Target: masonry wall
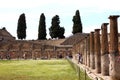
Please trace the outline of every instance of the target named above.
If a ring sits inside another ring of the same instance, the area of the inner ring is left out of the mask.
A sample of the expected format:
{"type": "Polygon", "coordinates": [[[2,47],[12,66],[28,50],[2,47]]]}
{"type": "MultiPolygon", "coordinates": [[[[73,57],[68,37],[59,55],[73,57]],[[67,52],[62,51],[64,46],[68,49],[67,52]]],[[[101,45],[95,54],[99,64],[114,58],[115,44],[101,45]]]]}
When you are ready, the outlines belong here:
{"type": "Polygon", "coordinates": [[[65,46],[59,47],[60,46],[56,47],[58,46],[43,45],[39,44],[32,42],[34,43],[27,41],[28,42],[22,41],[12,41],[14,42],[1,43],[2,45],[0,47],[0,59],[44,59],[59,58],[64,58],[66,57],[68,53],[72,53],[72,49],[71,45],[70,47],[63,47],[65,46]]]}

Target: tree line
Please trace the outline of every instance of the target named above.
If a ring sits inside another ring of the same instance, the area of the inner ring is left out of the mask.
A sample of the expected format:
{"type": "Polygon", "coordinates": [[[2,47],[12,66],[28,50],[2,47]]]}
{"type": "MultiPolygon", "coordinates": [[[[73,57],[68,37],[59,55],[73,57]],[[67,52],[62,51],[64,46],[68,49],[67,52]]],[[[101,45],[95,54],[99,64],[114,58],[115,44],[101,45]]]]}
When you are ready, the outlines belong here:
{"type": "MultiPolygon", "coordinates": [[[[60,20],[59,15],[55,15],[52,19],[50,28],[49,29],[49,34],[53,40],[53,38],[57,38],[60,39],[65,38],[64,34],[65,32],[65,28],[60,26],[60,20]]],[[[24,13],[20,15],[18,20],[17,29],[17,35],[18,39],[22,39],[20,40],[25,39],[26,39],[26,27],[27,29],[26,22],[26,18],[24,13]]],[[[46,36],[47,36],[46,29],[46,23],[45,19],[46,19],[44,14],[43,12],[40,16],[38,28],[38,40],[46,40],[47,39],[46,36]]],[[[82,24],[80,15],[79,10],[76,10],[75,16],[74,14],[72,21],[73,21],[73,26],[72,29],[73,27],[72,33],[74,34],[78,33],[82,33],[82,24]]]]}

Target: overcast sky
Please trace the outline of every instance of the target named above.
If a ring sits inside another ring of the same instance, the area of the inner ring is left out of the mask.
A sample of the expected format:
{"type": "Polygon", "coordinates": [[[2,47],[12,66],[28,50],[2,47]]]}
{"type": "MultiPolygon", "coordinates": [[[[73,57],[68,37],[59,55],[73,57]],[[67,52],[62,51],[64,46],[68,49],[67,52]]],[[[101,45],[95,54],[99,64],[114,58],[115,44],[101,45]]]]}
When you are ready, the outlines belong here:
{"type": "MultiPolygon", "coordinates": [[[[60,19],[60,26],[65,28],[65,36],[67,37],[71,35],[72,33],[72,28],[73,24],[72,19],[75,14],[75,11],[78,10],[80,11],[80,14],[83,27],[83,32],[89,33],[90,32],[97,28],[101,28],[101,24],[105,22],[109,23],[109,21],[108,17],[111,15],[120,15],[120,0],[0,0],[0,28],[5,27],[11,34],[17,38],[16,29],[17,31],[17,24],[19,16],[23,13],[25,13],[26,17],[27,29],[27,35],[26,39],[37,39],[38,33],[38,28],[39,20],[41,13],[45,13],[44,14],[46,18],[46,22],[47,36],[49,39],[49,29],[51,25],[51,20],[53,16],[58,15],[59,15],[60,19]]],[[[120,23],[120,19],[118,19],[119,25],[120,23]]]]}

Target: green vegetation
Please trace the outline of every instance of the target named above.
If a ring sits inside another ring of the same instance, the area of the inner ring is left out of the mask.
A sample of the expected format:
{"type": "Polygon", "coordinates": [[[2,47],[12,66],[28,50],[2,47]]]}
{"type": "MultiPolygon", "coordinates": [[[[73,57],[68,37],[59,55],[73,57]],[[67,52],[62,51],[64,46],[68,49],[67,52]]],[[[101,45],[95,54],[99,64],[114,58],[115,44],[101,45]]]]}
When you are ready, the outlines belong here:
{"type": "MultiPolygon", "coordinates": [[[[0,80],[78,80],[78,76],[77,73],[76,73],[68,62],[67,60],[1,60],[0,63],[0,80]]],[[[80,76],[82,76],[80,80],[86,80],[84,79],[84,73],[80,72],[80,76]]],[[[85,79],[87,80],[91,80],[89,79],[85,79]]]]}
{"type": "Polygon", "coordinates": [[[10,61],[8,60],[6,61],[0,61],[0,80],[76,80],[78,79],[75,71],[74,71],[66,60],[10,60],[10,61]]]}
{"type": "Polygon", "coordinates": [[[79,11],[78,9],[75,14],[75,16],[73,16],[73,21],[72,19],[73,23],[73,29],[72,33],[74,34],[78,33],[82,33],[82,24],[79,11]]]}
{"type": "Polygon", "coordinates": [[[51,27],[49,28],[49,32],[52,39],[54,38],[58,38],[61,39],[66,37],[64,35],[65,31],[64,27],[60,27],[60,20],[58,15],[56,15],[52,18],[51,27]]]}
{"type": "Polygon", "coordinates": [[[21,14],[18,20],[17,33],[17,34],[18,39],[22,39],[21,40],[26,38],[26,27],[27,29],[26,24],[26,20],[24,12],[23,14],[21,14]]]}
{"type": "Polygon", "coordinates": [[[40,17],[38,30],[38,40],[46,40],[46,34],[47,36],[46,29],[46,25],[44,13],[42,13],[40,17]]]}
{"type": "Polygon", "coordinates": [[[67,60],[70,64],[71,66],[74,70],[74,72],[75,70],[78,75],[78,80],[91,80],[88,76],[85,70],[81,69],[78,65],[73,62],[72,61],[71,59],[67,58],[67,60]]]}

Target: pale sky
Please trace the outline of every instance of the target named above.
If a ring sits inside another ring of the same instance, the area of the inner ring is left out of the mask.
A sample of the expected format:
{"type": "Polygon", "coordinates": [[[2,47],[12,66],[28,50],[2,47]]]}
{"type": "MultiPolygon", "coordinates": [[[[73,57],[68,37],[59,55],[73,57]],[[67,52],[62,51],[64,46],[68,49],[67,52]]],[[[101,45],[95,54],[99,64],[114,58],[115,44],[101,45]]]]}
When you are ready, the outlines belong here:
{"type": "MultiPolygon", "coordinates": [[[[38,35],[38,28],[39,20],[41,13],[45,13],[44,14],[46,18],[46,22],[47,38],[49,38],[49,29],[51,25],[51,20],[53,16],[58,15],[59,15],[60,19],[60,26],[65,28],[65,36],[67,37],[71,35],[72,35],[72,30],[73,24],[72,19],[75,14],[75,11],[78,10],[80,11],[80,14],[83,27],[83,32],[89,33],[90,32],[95,30],[93,29],[99,28],[99,29],[101,28],[101,24],[106,22],[109,23],[109,21],[108,17],[111,15],[120,15],[120,0],[0,0],[0,28],[5,27],[11,34],[17,38],[17,34],[16,33],[18,20],[19,16],[23,13],[25,13],[26,17],[27,29],[27,35],[26,39],[29,40],[33,39],[36,40],[38,35]]],[[[120,19],[118,19],[118,24],[120,27],[120,19]]],[[[109,31],[109,27],[108,25],[108,29],[109,31]]]]}

